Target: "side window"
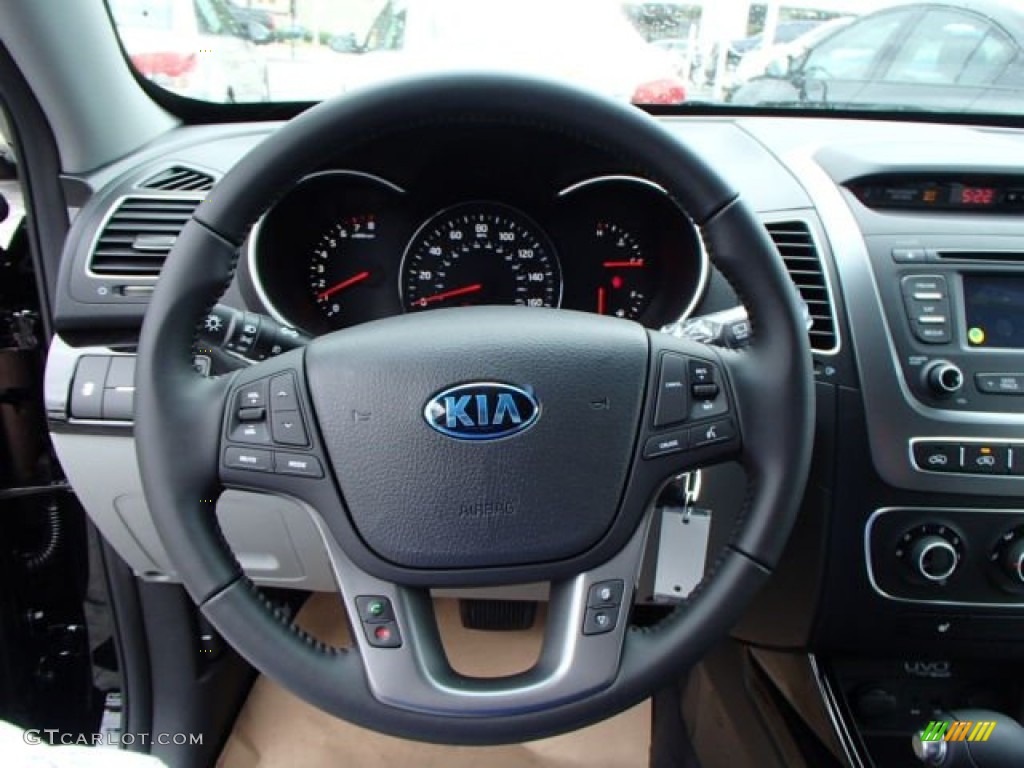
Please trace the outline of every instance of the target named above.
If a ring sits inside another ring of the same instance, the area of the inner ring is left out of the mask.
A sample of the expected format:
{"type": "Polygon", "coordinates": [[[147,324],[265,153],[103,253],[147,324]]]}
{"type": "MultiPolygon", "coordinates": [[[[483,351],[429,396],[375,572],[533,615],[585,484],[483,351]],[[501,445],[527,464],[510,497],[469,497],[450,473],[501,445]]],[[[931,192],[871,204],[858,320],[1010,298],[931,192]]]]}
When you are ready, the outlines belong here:
{"type": "Polygon", "coordinates": [[[973,15],[956,11],[936,10],[926,14],[908,37],[890,66],[883,80],[894,82],[954,85],[979,85],[990,81],[1001,72],[1012,56],[1012,46],[1006,37],[986,21],[973,15]]]}
{"type": "Polygon", "coordinates": [[[838,32],[811,51],[804,63],[803,70],[809,76],[830,79],[846,79],[857,80],[866,78],[874,61],[893,35],[906,22],[910,12],[903,11],[885,14],[856,23],[838,32]]]}
{"type": "Polygon", "coordinates": [[[381,11],[375,20],[367,35],[365,46],[366,51],[391,51],[403,49],[404,44],[404,37],[406,14],[405,8],[396,9],[395,4],[389,2],[381,11]]]}

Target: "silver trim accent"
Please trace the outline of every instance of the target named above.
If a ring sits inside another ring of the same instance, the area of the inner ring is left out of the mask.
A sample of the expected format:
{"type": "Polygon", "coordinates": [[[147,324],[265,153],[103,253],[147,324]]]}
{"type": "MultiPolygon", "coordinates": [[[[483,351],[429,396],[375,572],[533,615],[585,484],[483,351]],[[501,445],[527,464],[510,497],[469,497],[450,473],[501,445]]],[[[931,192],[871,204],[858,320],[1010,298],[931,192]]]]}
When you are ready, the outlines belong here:
{"type": "Polygon", "coordinates": [[[923,578],[936,583],[942,582],[949,578],[956,570],[959,563],[959,557],[954,547],[948,542],[944,540],[940,540],[927,543],[920,551],[916,564],[918,571],[923,578]],[[945,549],[952,557],[952,563],[946,571],[941,575],[934,575],[929,573],[926,568],[924,562],[925,557],[932,549],[945,549]]]}
{"type": "MultiPolygon", "coordinates": [[[[245,255],[249,279],[259,301],[270,316],[279,323],[286,326],[298,328],[310,334],[309,329],[295,323],[293,319],[285,317],[270,299],[262,280],[260,272],[257,268],[257,251],[259,238],[266,212],[255,223],[246,239],[246,251],[245,255]]],[[[306,182],[315,178],[334,175],[357,177],[376,182],[389,189],[400,194],[406,194],[406,190],[388,180],[370,173],[345,169],[319,171],[303,177],[292,187],[292,192],[306,182]]]]}
{"type": "Polygon", "coordinates": [[[854,217],[838,186],[814,160],[814,155],[826,142],[784,154],[782,159],[809,193],[831,246],[838,277],[846,295],[857,299],[848,303],[845,308],[857,361],[857,369],[866,412],[869,443],[876,471],[887,484],[900,489],[998,496],[1019,495],[1019,485],[1006,475],[972,476],[921,474],[907,459],[904,446],[911,436],[945,435],[953,427],[991,430],[994,440],[1004,441],[1001,435],[1019,434],[1024,422],[1024,414],[952,411],[924,406],[912,395],[903,373],[864,238],[854,217]]]}
{"type": "Polygon", "coordinates": [[[848,764],[854,768],[865,768],[868,764],[861,758],[855,741],[843,717],[829,679],[821,669],[814,654],[808,654],[808,661],[812,672],[812,676],[820,694],[826,713],[832,725],[836,737],[846,757],[848,764]]]}
{"type": "Polygon", "coordinates": [[[570,185],[557,193],[555,198],[560,198],[592,185],[606,183],[632,183],[650,188],[660,193],[672,202],[685,218],[695,233],[698,244],[700,264],[697,284],[689,302],[676,320],[663,326],[663,330],[685,322],[704,298],[710,277],[710,261],[701,228],[695,224],[689,213],[679,206],[664,187],[646,178],[624,174],[622,175],[606,175],[588,178],[570,185]]]}
{"type": "Polygon", "coordinates": [[[891,595],[880,587],[876,580],[872,565],[871,534],[875,523],[882,515],[894,512],[908,512],[936,514],[953,513],[988,514],[1019,514],[1024,516],[1024,509],[990,509],[955,507],[883,507],[878,509],[871,515],[866,523],[863,542],[865,562],[868,579],[872,588],[880,597],[895,602],[910,604],[957,607],[973,607],[1018,610],[1024,605],[1024,601],[1015,603],[957,601],[934,599],[908,598],[891,595]]]}
{"type": "MultiPolygon", "coordinates": [[[[159,279],[159,275],[141,275],[126,273],[118,273],[100,274],[93,271],[92,267],[98,242],[108,225],[111,219],[120,209],[126,200],[131,199],[156,200],[172,200],[196,201],[196,207],[205,200],[206,193],[175,192],[171,191],[160,194],[146,193],[132,193],[119,196],[107,209],[99,225],[95,230],[89,244],[84,272],[88,278],[101,281],[122,280],[145,283],[154,283],[159,279]]],[[[193,210],[189,220],[195,215],[193,210]]]]}
{"type": "MultiPolygon", "coordinates": [[[[760,222],[767,228],[769,224],[777,223],[798,222],[805,224],[815,249],[825,285],[830,310],[833,320],[835,343],[829,350],[819,350],[811,349],[814,355],[834,356],[839,354],[842,348],[841,333],[841,320],[835,298],[832,278],[828,266],[826,254],[832,256],[831,261],[836,263],[835,254],[831,249],[826,250],[823,246],[816,224],[812,217],[795,213],[787,216],[787,212],[776,212],[769,214],[759,214],[760,222]]],[[[790,276],[791,282],[795,283],[790,276]]]]}
{"type": "Polygon", "coordinates": [[[405,710],[470,717],[527,712],[555,702],[571,702],[608,686],[617,676],[631,602],[645,547],[650,519],[650,511],[622,551],[605,563],[588,572],[551,585],[549,618],[540,659],[531,670],[511,677],[480,681],[455,674],[448,666],[441,643],[433,629],[432,609],[424,595],[376,578],[356,566],[333,537],[321,515],[309,505],[302,503],[322,536],[341,595],[354,625],[353,635],[361,657],[372,694],[381,702],[405,710]],[[357,595],[376,595],[386,597],[392,602],[403,643],[400,648],[376,648],[369,645],[358,619],[357,595]],[[615,629],[605,634],[585,636],[582,632],[589,587],[607,579],[623,579],[625,587],[615,629]]]}

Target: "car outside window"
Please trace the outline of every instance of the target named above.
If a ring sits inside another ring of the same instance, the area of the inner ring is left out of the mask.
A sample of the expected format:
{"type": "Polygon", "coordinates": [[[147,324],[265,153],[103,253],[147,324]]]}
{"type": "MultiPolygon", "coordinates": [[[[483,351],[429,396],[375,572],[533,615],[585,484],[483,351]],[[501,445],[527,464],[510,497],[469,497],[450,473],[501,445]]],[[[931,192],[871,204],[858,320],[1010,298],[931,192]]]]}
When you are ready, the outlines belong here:
{"type": "Polygon", "coordinates": [[[806,60],[803,69],[808,75],[816,78],[857,80],[866,79],[876,59],[885,48],[896,31],[904,25],[911,14],[897,11],[862,21],[844,29],[812,51],[806,60]]]}
{"type": "Polygon", "coordinates": [[[943,10],[929,12],[915,27],[901,46],[884,79],[890,82],[978,85],[990,82],[1000,73],[1012,55],[1012,46],[1001,33],[984,20],[969,14],[943,10]]]}

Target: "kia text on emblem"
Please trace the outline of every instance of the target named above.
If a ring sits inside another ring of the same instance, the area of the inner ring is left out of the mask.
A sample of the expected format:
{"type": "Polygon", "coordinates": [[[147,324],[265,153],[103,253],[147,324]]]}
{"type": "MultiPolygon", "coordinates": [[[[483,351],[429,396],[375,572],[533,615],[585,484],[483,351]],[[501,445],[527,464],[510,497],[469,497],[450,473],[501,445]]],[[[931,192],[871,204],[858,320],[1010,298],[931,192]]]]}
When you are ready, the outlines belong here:
{"type": "Polygon", "coordinates": [[[540,413],[540,406],[533,394],[525,389],[508,384],[492,382],[475,382],[452,387],[437,394],[425,405],[424,418],[432,428],[449,437],[466,440],[492,440],[510,436],[525,430],[536,421],[540,413]]]}

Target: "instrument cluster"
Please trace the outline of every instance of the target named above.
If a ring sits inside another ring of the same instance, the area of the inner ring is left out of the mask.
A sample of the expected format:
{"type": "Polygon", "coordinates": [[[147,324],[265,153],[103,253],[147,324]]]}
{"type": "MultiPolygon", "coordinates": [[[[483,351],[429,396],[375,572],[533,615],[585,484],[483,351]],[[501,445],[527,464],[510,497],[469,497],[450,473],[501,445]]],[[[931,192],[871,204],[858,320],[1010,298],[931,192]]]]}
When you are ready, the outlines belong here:
{"type": "Polygon", "coordinates": [[[562,189],[506,196],[472,190],[408,190],[380,176],[352,170],[330,170],[307,176],[264,216],[248,242],[248,275],[262,305],[277,319],[314,335],[397,314],[479,304],[496,304],[574,309],[632,319],[654,328],[674,321],[690,312],[701,297],[709,270],[696,228],[660,187],[642,178],[627,175],[590,177],[562,189]]]}

